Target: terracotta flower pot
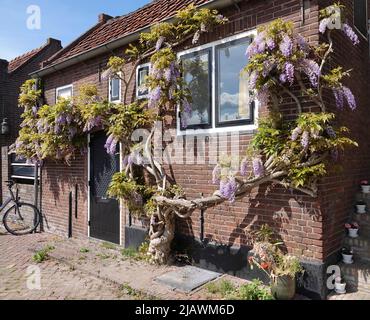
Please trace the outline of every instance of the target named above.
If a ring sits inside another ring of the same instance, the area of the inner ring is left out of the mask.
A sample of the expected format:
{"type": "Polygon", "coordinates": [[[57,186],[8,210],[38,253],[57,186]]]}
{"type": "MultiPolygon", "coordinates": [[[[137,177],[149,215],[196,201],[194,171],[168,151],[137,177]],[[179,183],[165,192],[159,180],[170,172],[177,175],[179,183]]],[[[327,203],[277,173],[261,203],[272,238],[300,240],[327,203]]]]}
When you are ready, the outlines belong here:
{"type": "Polygon", "coordinates": [[[294,298],[296,291],[296,279],[295,277],[287,276],[277,276],[279,277],[274,277],[271,283],[271,292],[273,296],[276,300],[291,300],[294,298]]]}

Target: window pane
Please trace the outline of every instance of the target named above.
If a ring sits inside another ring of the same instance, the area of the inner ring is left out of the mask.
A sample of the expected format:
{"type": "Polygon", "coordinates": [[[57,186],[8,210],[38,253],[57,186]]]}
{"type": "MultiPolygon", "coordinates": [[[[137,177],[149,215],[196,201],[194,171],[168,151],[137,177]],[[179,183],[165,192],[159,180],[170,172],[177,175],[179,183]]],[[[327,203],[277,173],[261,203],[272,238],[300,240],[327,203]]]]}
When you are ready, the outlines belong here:
{"type": "Polygon", "coordinates": [[[148,88],[145,87],[145,82],[146,78],[149,74],[149,66],[141,68],[138,71],[138,77],[137,81],[138,91],[138,96],[144,96],[148,94],[148,88]]]}
{"type": "Polygon", "coordinates": [[[249,43],[248,39],[240,41],[236,41],[216,48],[217,67],[217,91],[216,95],[217,99],[218,115],[218,122],[228,122],[233,121],[248,120],[252,118],[252,114],[250,97],[246,73],[242,72],[248,61],[247,60],[245,53],[249,43]]]}
{"type": "Polygon", "coordinates": [[[72,87],[67,87],[69,88],[59,89],[57,91],[57,97],[60,98],[68,99],[72,97],[72,87]]]}
{"type": "Polygon", "coordinates": [[[367,35],[367,23],[366,0],[355,0],[354,3],[354,17],[355,25],[360,32],[364,35],[367,35]]]}
{"type": "Polygon", "coordinates": [[[19,177],[23,177],[34,178],[35,172],[35,168],[32,166],[12,166],[11,169],[11,175],[12,177],[16,176],[19,177]]]}
{"type": "Polygon", "coordinates": [[[182,59],[183,63],[183,74],[185,82],[186,82],[191,93],[192,101],[192,113],[187,122],[189,127],[203,125],[209,125],[211,122],[211,92],[210,63],[211,55],[209,50],[186,56],[182,59]]]}
{"type": "Polygon", "coordinates": [[[115,79],[111,79],[111,101],[115,101],[119,100],[120,86],[120,79],[114,78],[115,79]]]}

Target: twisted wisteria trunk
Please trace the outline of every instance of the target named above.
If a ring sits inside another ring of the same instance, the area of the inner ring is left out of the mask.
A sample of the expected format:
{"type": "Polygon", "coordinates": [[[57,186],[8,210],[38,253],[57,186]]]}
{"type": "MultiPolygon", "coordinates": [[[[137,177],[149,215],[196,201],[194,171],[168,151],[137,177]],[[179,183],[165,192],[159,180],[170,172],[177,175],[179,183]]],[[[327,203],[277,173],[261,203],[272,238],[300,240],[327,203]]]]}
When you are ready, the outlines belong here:
{"type": "Polygon", "coordinates": [[[149,236],[150,236],[150,240],[148,253],[151,257],[151,262],[162,265],[170,263],[171,246],[175,233],[175,213],[171,210],[166,210],[164,213],[159,211],[157,214],[153,215],[151,220],[149,236]]]}

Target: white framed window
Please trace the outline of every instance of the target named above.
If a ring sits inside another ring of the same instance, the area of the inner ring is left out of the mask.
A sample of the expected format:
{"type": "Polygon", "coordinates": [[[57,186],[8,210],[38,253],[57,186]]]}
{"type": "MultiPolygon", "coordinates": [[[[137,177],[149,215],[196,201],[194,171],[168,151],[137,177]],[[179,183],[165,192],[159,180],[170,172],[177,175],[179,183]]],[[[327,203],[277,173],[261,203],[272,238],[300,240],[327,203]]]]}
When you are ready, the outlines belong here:
{"type": "Polygon", "coordinates": [[[109,94],[108,92],[109,97],[109,101],[115,103],[120,103],[121,101],[121,79],[118,77],[111,77],[109,80],[109,94]]]}
{"type": "Polygon", "coordinates": [[[258,109],[258,102],[250,99],[247,77],[243,71],[248,62],[245,52],[256,34],[256,30],[246,32],[179,53],[179,57],[182,62],[183,76],[190,90],[192,98],[192,113],[188,119],[186,128],[181,127],[181,113],[178,112],[177,130],[178,135],[244,131],[251,131],[257,129],[258,109]]]}
{"type": "Polygon", "coordinates": [[[366,39],[368,39],[368,9],[367,0],[354,0],[353,4],[354,20],[354,25],[359,33],[366,39]]]}
{"type": "Polygon", "coordinates": [[[67,86],[59,87],[56,90],[56,101],[59,98],[69,99],[73,97],[73,85],[65,85],[67,86]]]}
{"type": "Polygon", "coordinates": [[[14,153],[10,153],[10,177],[13,179],[18,179],[23,180],[34,181],[35,175],[35,166],[36,165],[27,163],[26,159],[18,156],[14,153]]]}
{"type": "Polygon", "coordinates": [[[145,85],[145,81],[147,76],[149,76],[151,66],[150,62],[145,64],[139,65],[136,70],[136,96],[138,99],[142,99],[147,98],[148,94],[148,89],[145,85]]]}

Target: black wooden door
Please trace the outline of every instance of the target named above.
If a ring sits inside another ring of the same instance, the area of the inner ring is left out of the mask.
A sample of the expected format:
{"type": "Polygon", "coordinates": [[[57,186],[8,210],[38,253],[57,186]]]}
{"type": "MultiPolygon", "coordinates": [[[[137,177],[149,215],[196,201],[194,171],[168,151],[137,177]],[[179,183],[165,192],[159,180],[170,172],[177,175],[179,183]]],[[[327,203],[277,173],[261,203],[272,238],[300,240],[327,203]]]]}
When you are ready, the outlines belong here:
{"type": "Polygon", "coordinates": [[[108,197],[107,192],[112,176],[117,172],[119,172],[119,152],[114,156],[109,155],[106,151],[104,147],[107,139],[105,133],[98,133],[91,135],[90,150],[90,236],[94,238],[119,244],[120,242],[120,213],[118,200],[114,199],[108,197]]]}

